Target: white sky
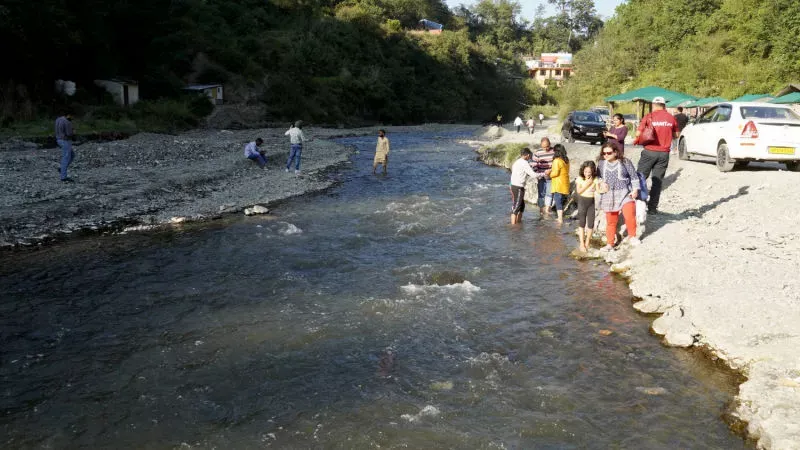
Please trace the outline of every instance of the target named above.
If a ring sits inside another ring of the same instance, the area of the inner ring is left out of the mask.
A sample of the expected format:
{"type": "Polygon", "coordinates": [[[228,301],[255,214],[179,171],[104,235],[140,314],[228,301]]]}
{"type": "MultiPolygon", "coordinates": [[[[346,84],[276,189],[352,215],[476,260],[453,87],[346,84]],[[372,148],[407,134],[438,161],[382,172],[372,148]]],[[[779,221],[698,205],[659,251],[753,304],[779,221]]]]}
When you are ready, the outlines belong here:
{"type": "MultiPolygon", "coordinates": [[[[539,4],[544,4],[547,9],[549,15],[554,14],[554,8],[545,0],[517,0],[522,7],[522,17],[529,20],[533,19],[536,8],[539,4]]],[[[595,0],[595,8],[597,12],[603,19],[607,19],[613,16],[615,8],[625,0],[595,0]]],[[[475,4],[478,0],[446,0],[447,5],[452,8],[457,6],[463,3],[468,6],[475,4]]]]}

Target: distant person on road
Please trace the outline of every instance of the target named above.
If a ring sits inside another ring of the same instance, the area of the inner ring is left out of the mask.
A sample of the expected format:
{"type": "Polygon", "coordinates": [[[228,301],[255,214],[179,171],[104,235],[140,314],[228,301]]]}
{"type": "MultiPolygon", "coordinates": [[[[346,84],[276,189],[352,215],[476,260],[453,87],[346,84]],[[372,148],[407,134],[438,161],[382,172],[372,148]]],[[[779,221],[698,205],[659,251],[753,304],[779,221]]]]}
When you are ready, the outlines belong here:
{"type": "Polygon", "coordinates": [[[540,112],[538,115],[539,123],[541,126],[543,123],[543,121],[545,117],[543,113],[540,112]]]}
{"type": "Polygon", "coordinates": [[[390,151],[390,142],[385,136],[385,130],[382,129],[378,131],[378,137],[373,165],[373,175],[376,174],[377,165],[383,164],[383,174],[386,175],[388,166],[388,155],[390,151]]]}
{"type": "Polygon", "coordinates": [[[498,127],[502,127],[502,115],[498,113],[496,117],[496,124],[498,127]]]}
{"type": "MultiPolygon", "coordinates": [[[[689,121],[689,117],[683,113],[683,107],[677,107],[677,114],[674,115],[678,128],[678,134],[682,133],[682,130],[685,128],[689,121]]],[[[677,141],[673,139],[673,144],[671,147],[671,151],[674,153],[677,149],[677,141]]]]}
{"type": "Polygon", "coordinates": [[[67,169],[74,158],[74,152],[72,148],[72,144],[74,139],[74,133],[72,123],[72,114],[66,111],[61,116],[56,119],[55,124],[55,133],[57,145],[61,150],[60,170],[59,170],[61,182],[72,182],[73,180],[67,176],[67,169]]]}
{"type": "Polygon", "coordinates": [[[545,172],[551,169],[554,155],[549,138],[543,137],[540,142],[540,148],[534,152],[531,164],[538,177],[537,185],[538,191],[537,198],[537,202],[540,212],[540,218],[544,219],[548,217],[552,206],[551,181],[550,177],[546,176],[545,172]]]}
{"type": "Polygon", "coordinates": [[[529,131],[529,135],[531,135],[534,133],[535,123],[534,119],[532,116],[526,121],[526,125],[529,131]]]}
{"type": "Polygon", "coordinates": [[[526,147],[521,150],[520,157],[512,164],[511,171],[510,188],[512,200],[511,219],[511,225],[521,223],[523,213],[525,206],[525,187],[529,177],[534,179],[538,176],[531,167],[529,162],[532,157],[532,153],[530,149],[526,147]]]}
{"type": "Polygon", "coordinates": [[[306,139],[302,131],[302,121],[298,119],[290,129],[284,133],[290,137],[290,142],[291,148],[289,157],[287,161],[285,172],[289,173],[292,162],[296,159],[295,168],[295,174],[300,175],[300,166],[303,144],[306,140],[306,139]]]}
{"type": "Polygon", "coordinates": [[[583,162],[580,167],[579,174],[575,181],[575,186],[577,197],[578,212],[577,216],[579,239],[579,251],[586,252],[590,246],[595,218],[595,195],[597,191],[596,165],[593,161],[589,160],[583,162]]]}
{"type": "Polygon", "coordinates": [[[255,162],[260,168],[264,169],[267,163],[265,153],[265,151],[260,149],[260,147],[263,143],[263,138],[257,138],[256,140],[247,144],[244,149],[244,156],[249,159],[255,162]]]}
{"type": "Polygon", "coordinates": [[[514,121],[514,125],[516,128],[516,132],[519,133],[522,125],[523,125],[523,121],[521,117],[517,116],[514,121]]]}
{"type": "Polygon", "coordinates": [[[635,200],[639,191],[639,180],[632,162],[627,158],[619,158],[619,153],[615,146],[607,142],[602,145],[597,168],[598,182],[598,191],[601,195],[600,202],[600,208],[605,212],[607,225],[606,230],[607,244],[603,250],[612,250],[620,243],[616,241],[617,229],[620,211],[623,214],[628,238],[632,245],[636,245],[640,242],[636,236],[637,229],[635,200]]]}
{"type": "Polygon", "coordinates": [[[556,144],[553,148],[554,155],[551,168],[544,173],[552,180],[551,189],[557,213],[557,219],[558,223],[563,223],[563,217],[564,207],[568,199],[570,189],[569,168],[569,161],[566,149],[562,144],[556,144]]]}
{"type": "Polygon", "coordinates": [[[658,96],[652,100],[653,112],[645,116],[640,123],[636,134],[637,142],[646,125],[650,122],[655,130],[656,142],[644,146],[638,165],[638,171],[642,173],[646,180],[652,173],[652,183],[648,199],[648,214],[658,214],[658,206],[664,177],[668,166],[670,151],[673,139],[679,137],[678,125],[674,117],[665,110],[665,98],[658,96]]]}
{"type": "Polygon", "coordinates": [[[603,133],[607,140],[613,144],[616,145],[619,152],[619,157],[624,157],[624,144],[628,131],[627,127],[625,124],[625,120],[622,114],[616,113],[612,118],[612,125],[609,130],[603,133]]]}

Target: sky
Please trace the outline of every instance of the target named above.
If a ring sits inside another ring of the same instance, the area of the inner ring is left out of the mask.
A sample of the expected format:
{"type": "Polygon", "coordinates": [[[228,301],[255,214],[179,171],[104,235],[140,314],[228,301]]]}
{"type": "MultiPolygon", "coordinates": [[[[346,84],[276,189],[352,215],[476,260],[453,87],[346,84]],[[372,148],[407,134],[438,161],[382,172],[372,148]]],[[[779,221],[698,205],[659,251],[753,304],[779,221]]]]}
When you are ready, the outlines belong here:
{"type": "MultiPolygon", "coordinates": [[[[554,15],[555,9],[545,0],[517,0],[522,7],[522,17],[532,22],[536,8],[540,3],[546,6],[548,15],[554,15]]],[[[615,8],[625,0],[595,0],[595,8],[598,14],[604,19],[610,18],[614,13],[615,8]]],[[[469,6],[477,2],[477,0],[446,0],[447,5],[452,8],[462,4],[469,6]]]]}

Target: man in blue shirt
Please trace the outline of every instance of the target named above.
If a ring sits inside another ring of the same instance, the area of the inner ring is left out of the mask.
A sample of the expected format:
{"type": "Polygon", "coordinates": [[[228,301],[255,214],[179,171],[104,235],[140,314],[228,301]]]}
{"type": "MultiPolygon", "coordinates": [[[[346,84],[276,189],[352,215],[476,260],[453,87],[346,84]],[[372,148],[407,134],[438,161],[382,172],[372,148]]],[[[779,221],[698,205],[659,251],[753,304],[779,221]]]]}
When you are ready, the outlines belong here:
{"type": "Polygon", "coordinates": [[[72,143],[74,136],[73,128],[71,122],[72,116],[69,112],[65,112],[62,116],[58,117],[55,122],[55,134],[58,147],[61,148],[62,153],[60,165],[60,178],[62,182],[72,182],[73,180],[67,177],[67,169],[75,157],[72,148],[72,143]]]}
{"type": "Polygon", "coordinates": [[[258,138],[254,141],[249,143],[245,146],[244,153],[245,157],[252,160],[258,164],[260,168],[264,169],[267,163],[265,155],[265,151],[261,150],[260,147],[263,142],[263,138],[258,138]]]}

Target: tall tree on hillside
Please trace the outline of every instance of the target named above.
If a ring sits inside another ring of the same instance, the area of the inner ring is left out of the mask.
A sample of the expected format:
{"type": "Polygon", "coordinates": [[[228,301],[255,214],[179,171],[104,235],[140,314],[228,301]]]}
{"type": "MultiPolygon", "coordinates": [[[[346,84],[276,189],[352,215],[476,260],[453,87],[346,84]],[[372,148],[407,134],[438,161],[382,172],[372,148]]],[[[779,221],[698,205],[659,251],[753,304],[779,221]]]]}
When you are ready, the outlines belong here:
{"type": "Polygon", "coordinates": [[[594,0],[548,0],[548,2],[556,7],[558,14],[549,21],[560,28],[562,27],[568,29],[568,34],[566,46],[570,51],[578,51],[585,41],[597,34],[602,27],[603,23],[597,14],[595,7],[594,0]]]}

